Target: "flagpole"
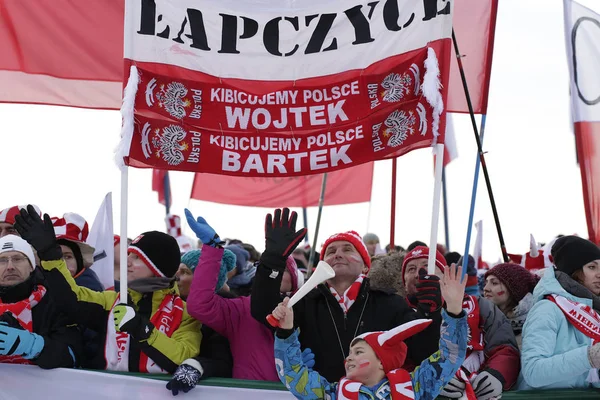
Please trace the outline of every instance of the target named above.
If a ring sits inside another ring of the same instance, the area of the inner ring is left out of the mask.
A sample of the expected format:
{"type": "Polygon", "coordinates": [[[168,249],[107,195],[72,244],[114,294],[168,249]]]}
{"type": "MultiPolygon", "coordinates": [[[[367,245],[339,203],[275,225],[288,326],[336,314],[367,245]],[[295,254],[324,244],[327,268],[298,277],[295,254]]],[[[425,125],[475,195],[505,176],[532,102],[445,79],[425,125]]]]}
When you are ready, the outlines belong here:
{"type": "MultiPolygon", "coordinates": [[[[452,32],[452,37],[463,87],[465,94],[473,129],[474,134],[478,150],[478,162],[480,162],[482,167],[488,193],[500,244],[502,255],[505,262],[509,262],[509,260],[502,232],[490,180],[487,168],[480,138],[468,87],[460,53],[455,35],[454,28],[452,32]]],[[[463,267],[464,267],[463,272],[465,272],[468,260],[468,257],[463,257],[464,262],[463,267]]],[[[465,255],[468,255],[468,247],[465,255]]],[[[470,227],[472,223],[471,219],[469,226],[470,227]]],[[[473,190],[477,189],[475,186],[473,190]]]]}
{"type": "Polygon", "coordinates": [[[127,264],[127,223],[128,201],[128,168],[126,165],[121,168],[121,182],[120,227],[120,231],[121,243],[126,244],[120,246],[120,272],[119,276],[120,284],[120,302],[126,304],[128,300],[127,289],[128,289],[127,264]]]}
{"type": "Polygon", "coordinates": [[[316,249],[319,231],[323,205],[324,204],[325,190],[326,192],[327,173],[324,173],[323,176],[320,197],[319,202],[317,219],[316,226],[314,234],[313,242],[313,246],[311,247],[309,259],[309,264],[307,267],[307,278],[311,277],[312,271],[312,267],[314,260],[316,249]]]}
{"type": "Polygon", "coordinates": [[[391,196],[391,202],[390,225],[390,243],[389,245],[391,250],[395,248],[395,231],[396,209],[396,192],[397,170],[397,157],[392,160],[392,173],[391,196]]]}
{"type": "Polygon", "coordinates": [[[309,243],[308,230],[308,223],[307,212],[307,208],[305,207],[304,206],[302,210],[303,212],[303,216],[304,228],[307,229],[307,232],[304,238],[305,243],[309,243]]]}
{"type": "MultiPolygon", "coordinates": [[[[479,156],[476,157],[475,171],[474,175],[471,199],[469,215],[467,227],[467,233],[465,243],[465,250],[463,254],[469,254],[470,245],[470,241],[472,233],[475,206],[476,202],[478,183],[479,174],[481,165],[479,156]]],[[[487,116],[486,114],[483,114],[481,119],[480,136],[481,143],[483,143],[485,129],[487,116]]],[[[463,269],[465,269],[467,265],[468,261],[468,257],[463,258],[463,269]]]]}
{"type": "Polygon", "coordinates": [[[445,166],[442,166],[442,197],[444,217],[445,245],[447,251],[450,251],[449,236],[448,210],[447,201],[447,190],[446,181],[445,166]]]}
{"type": "MultiPolygon", "coordinates": [[[[441,194],[444,148],[444,144],[436,144],[434,150],[436,154],[435,161],[434,190],[431,225],[430,240],[430,249],[436,249],[437,245],[437,240],[441,194]]],[[[436,251],[430,251],[428,258],[428,274],[431,275],[435,274],[436,251]]],[[[465,272],[463,271],[463,277],[465,272]]]]}

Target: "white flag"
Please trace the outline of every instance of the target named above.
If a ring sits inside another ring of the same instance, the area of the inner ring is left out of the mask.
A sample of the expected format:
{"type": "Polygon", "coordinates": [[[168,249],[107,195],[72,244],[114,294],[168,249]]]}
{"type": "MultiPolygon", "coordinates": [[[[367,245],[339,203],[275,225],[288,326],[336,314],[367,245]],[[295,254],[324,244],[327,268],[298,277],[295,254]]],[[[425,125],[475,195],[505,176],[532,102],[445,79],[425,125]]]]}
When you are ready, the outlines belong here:
{"type": "Polygon", "coordinates": [[[100,207],[93,223],[88,239],[88,244],[92,245],[95,249],[94,258],[94,263],[91,268],[98,276],[105,289],[110,289],[114,287],[114,240],[112,202],[112,193],[109,192],[105,197],[103,202],[100,207]]]}
{"type": "Polygon", "coordinates": [[[483,267],[482,256],[482,237],[483,233],[482,224],[482,219],[475,224],[475,226],[477,233],[474,248],[473,256],[475,261],[475,265],[476,271],[483,267]]]}

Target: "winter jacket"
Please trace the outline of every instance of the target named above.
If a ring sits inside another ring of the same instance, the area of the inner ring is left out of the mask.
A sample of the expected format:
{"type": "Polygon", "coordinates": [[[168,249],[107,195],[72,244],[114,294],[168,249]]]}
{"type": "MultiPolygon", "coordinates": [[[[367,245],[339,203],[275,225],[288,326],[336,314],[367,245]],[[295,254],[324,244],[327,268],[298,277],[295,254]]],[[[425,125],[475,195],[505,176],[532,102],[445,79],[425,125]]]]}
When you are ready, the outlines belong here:
{"type": "Polygon", "coordinates": [[[534,306],[530,310],[523,329],[522,358],[522,368],[518,386],[519,390],[538,389],[544,390],[558,388],[600,388],[600,383],[591,384],[586,381],[591,368],[588,356],[588,348],[591,344],[591,339],[581,332],[567,320],[562,310],[555,304],[549,300],[545,299],[545,295],[556,294],[571,300],[591,307],[600,312],[600,299],[567,275],[558,271],[552,273],[548,270],[534,289],[534,306]]]}
{"type": "Polygon", "coordinates": [[[242,297],[228,299],[224,298],[215,293],[215,289],[224,250],[204,245],[198,266],[195,271],[188,299],[188,310],[191,315],[220,334],[226,337],[229,341],[234,362],[233,369],[233,378],[240,379],[278,381],[274,363],[273,342],[273,334],[270,329],[253,319],[250,312],[250,297],[242,297]]]}
{"type": "MultiPolygon", "coordinates": [[[[431,318],[434,322],[424,331],[406,340],[408,348],[408,358],[416,365],[436,351],[440,332],[441,315],[439,311],[426,316],[414,311],[403,298],[397,295],[369,289],[369,279],[365,278],[355,302],[345,315],[337,301],[326,286],[321,284],[293,306],[295,327],[300,328],[300,342],[303,348],[311,348],[315,356],[315,370],[330,382],[337,382],[345,375],[344,362],[352,339],[362,333],[376,331],[388,330],[409,321],[420,318],[431,318]]],[[[252,315],[257,321],[266,324],[266,318],[276,307],[281,300],[279,290],[285,266],[285,259],[281,259],[281,265],[265,265],[259,262],[252,292],[252,315]]]]}
{"type": "Polygon", "coordinates": [[[508,311],[506,315],[510,322],[518,344],[520,350],[521,349],[522,343],[522,330],[527,317],[529,312],[533,306],[534,302],[533,293],[527,293],[515,307],[508,311]]]}
{"type": "Polygon", "coordinates": [[[83,287],[90,289],[97,292],[100,292],[104,290],[104,288],[99,279],[96,273],[92,270],[88,268],[84,268],[80,274],[74,278],[77,285],[83,287]]]}
{"type": "Polygon", "coordinates": [[[484,342],[485,344],[484,351],[485,359],[479,371],[482,371],[490,368],[500,373],[504,380],[503,385],[503,390],[509,390],[516,383],[520,368],[520,356],[516,339],[510,322],[497,306],[490,301],[482,297],[477,297],[480,313],[480,319],[483,323],[484,342]]]}
{"type": "MultiPolygon", "coordinates": [[[[46,294],[37,305],[32,308],[32,331],[44,338],[44,347],[38,357],[30,361],[44,369],[59,368],[70,368],[80,365],[82,350],[82,336],[80,331],[59,308],[50,292],[56,289],[46,280],[44,271],[39,267],[34,269],[31,275],[25,282],[0,292],[0,299],[5,303],[15,303],[29,297],[36,285],[43,285],[47,290],[46,294]]],[[[0,316],[0,320],[9,322],[4,316],[0,316]]]]}
{"type": "MultiPolygon", "coordinates": [[[[465,358],[468,332],[466,315],[464,311],[459,318],[450,317],[444,310],[439,343],[439,350],[423,361],[411,374],[412,387],[415,393],[414,399],[435,399],[439,392],[453,377],[459,369],[465,358]]],[[[280,333],[285,331],[278,331],[275,341],[275,355],[279,378],[295,397],[299,399],[318,399],[329,398],[333,400],[337,400],[338,383],[331,383],[316,372],[306,367],[302,360],[298,329],[290,336],[286,338],[280,338],[280,333]]],[[[391,399],[389,380],[385,379],[373,388],[362,385],[359,392],[359,399],[391,399]]]]}
{"type": "MultiPolygon", "coordinates": [[[[66,267],[64,260],[42,261],[42,265],[52,286],[58,288],[52,292],[55,300],[65,311],[72,318],[80,324],[106,336],[107,326],[113,322],[108,320],[109,315],[117,299],[118,293],[113,291],[95,292],[89,289],[77,286],[66,267]]],[[[140,343],[132,338],[130,342],[129,359],[129,371],[134,372],[139,371],[139,358],[141,351],[160,367],[172,374],[184,360],[197,356],[199,352],[201,340],[200,323],[191,317],[185,309],[185,303],[181,322],[177,330],[169,337],[157,329],[153,330],[148,340],[140,343]]],[[[156,313],[165,296],[169,294],[179,294],[175,284],[168,288],[142,294],[132,290],[128,290],[128,294],[137,312],[149,319],[156,313]]],[[[103,350],[89,364],[91,368],[100,369],[106,369],[106,361],[103,350]]]]}
{"type": "Polygon", "coordinates": [[[211,328],[206,325],[202,325],[202,341],[199,355],[194,358],[200,363],[203,369],[202,379],[214,377],[223,378],[232,378],[233,359],[230,348],[229,341],[223,336],[217,333],[211,328]]]}

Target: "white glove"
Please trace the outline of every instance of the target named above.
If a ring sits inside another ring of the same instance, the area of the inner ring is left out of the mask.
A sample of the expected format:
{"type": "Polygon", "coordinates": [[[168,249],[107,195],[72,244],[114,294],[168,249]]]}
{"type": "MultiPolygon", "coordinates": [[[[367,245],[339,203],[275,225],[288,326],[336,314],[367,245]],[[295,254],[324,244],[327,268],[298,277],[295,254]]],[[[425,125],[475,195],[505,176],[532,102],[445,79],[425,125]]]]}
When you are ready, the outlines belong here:
{"type": "Polygon", "coordinates": [[[476,396],[478,400],[488,400],[501,397],[503,390],[503,383],[497,378],[488,371],[483,371],[476,377],[472,383],[473,388],[476,396]]]}
{"type": "Polygon", "coordinates": [[[466,386],[465,383],[455,376],[454,376],[446,386],[440,391],[440,395],[450,398],[459,399],[463,395],[466,386]]]}

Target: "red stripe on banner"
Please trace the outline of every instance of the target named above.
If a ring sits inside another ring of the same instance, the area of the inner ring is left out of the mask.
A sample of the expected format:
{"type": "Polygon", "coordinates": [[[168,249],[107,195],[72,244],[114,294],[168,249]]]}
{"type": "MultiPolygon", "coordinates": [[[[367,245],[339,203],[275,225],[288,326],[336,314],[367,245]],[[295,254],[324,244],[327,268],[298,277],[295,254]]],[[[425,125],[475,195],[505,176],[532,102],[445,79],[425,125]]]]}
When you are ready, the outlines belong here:
{"type": "Polygon", "coordinates": [[[121,100],[121,84],[123,77],[122,59],[123,55],[124,19],[124,0],[111,0],[78,2],[67,0],[42,1],[36,0],[0,0],[0,46],[2,53],[0,60],[0,71],[14,72],[9,80],[2,79],[3,92],[0,96],[0,102],[18,102],[68,105],[82,107],[119,109],[121,100]],[[7,82],[9,90],[5,92],[7,82]]]}
{"type": "MultiPolygon", "coordinates": [[[[466,76],[474,112],[478,114],[487,114],[487,108],[492,63],[498,0],[456,0],[454,5],[453,26],[460,51],[463,56],[462,61],[466,76]]],[[[469,112],[456,58],[453,54],[451,64],[447,112],[465,113],[469,112]]]]}
{"type": "MultiPolygon", "coordinates": [[[[315,175],[291,178],[254,178],[236,177],[208,174],[196,174],[192,189],[191,198],[225,204],[262,207],[280,207],[284,204],[288,207],[307,207],[318,206],[322,176],[315,175]]],[[[374,163],[366,163],[361,165],[328,174],[324,205],[335,205],[366,202],[371,201],[374,163]]]]}
{"type": "Polygon", "coordinates": [[[582,179],[583,195],[589,239],[595,243],[600,245],[600,122],[575,122],[576,145],[582,179]]]}

